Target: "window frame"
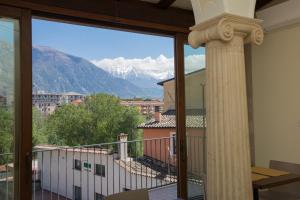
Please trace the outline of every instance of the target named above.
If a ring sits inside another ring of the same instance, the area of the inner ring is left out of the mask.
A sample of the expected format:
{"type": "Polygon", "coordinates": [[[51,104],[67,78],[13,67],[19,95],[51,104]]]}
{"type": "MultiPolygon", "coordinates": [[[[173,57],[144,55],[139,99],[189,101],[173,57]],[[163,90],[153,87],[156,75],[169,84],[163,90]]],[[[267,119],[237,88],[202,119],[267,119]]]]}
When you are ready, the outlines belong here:
{"type": "Polygon", "coordinates": [[[73,164],[73,169],[78,170],[80,170],[81,172],[82,168],[82,164],[81,160],[77,159],[74,159],[73,164]],[[81,165],[78,165],[78,161],[80,164],[81,165]]]}
{"type": "Polygon", "coordinates": [[[101,164],[95,164],[94,167],[95,165],[95,170],[94,174],[97,176],[104,177],[105,179],[106,175],[106,166],[101,164]],[[101,167],[100,168],[100,173],[97,173],[97,168],[98,170],[97,166],[101,167]],[[104,172],[104,176],[103,174],[104,172]]]}
{"type": "Polygon", "coordinates": [[[92,164],[91,163],[87,161],[83,161],[83,169],[87,171],[91,171],[92,167],[92,164]],[[86,165],[88,166],[85,166],[86,165]]]}
{"type": "Polygon", "coordinates": [[[74,200],[82,200],[82,188],[79,186],[74,185],[73,188],[73,192],[74,200]],[[78,198],[76,195],[78,191],[80,196],[78,198]]]}
{"type": "Polygon", "coordinates": [[[174,156],[175,155],[176,155],[177,150],[176,141],[177,137],[176,139],[176,132],[170,132],[170,155],[174,156]]]}
{"type": "MultiPolygon", "coordinates": [[[[179,24],[175,27],[162,24],[159,22],[150,23],[135,20],[123,20],[115,22],[113,17],[108,20],[107,16],[92,12],[93,8],[88,6],[85,10],[78,10],[70,8],[66,8],[52,5],[43,3],[31,3],[25,2],[20,5],[18,1],[4,1],[1,5],[7,5],[9,9],[16,9],[21,12],[12,11],[14,14],[19,12],[21,17],[25,16],[22,21],[21,52],[22,67],[20,75],[21,89],[20,95],[21,97],[19,102],[21,110],[20,116],[21,120],[18,128],[21,135],[18,136],[19,143],[15,145],[18,150],[18,164],[20,169],[17,174],[23,180],[27,180],[19,184],[14,188],[20,187],[22,191],[19,195],[22,199],[31,200],[31,191],[30,193],[31,183],[29,170],[31,170],[32,146],[32,108],[32,74],[31,53],[32,49],[31,36],[31,20],[32,14],[37,17],[54,20],[80,24],[85,24],[89,26],[95,26],[127,31],[138,32],[167,36],[174,38],[174,53],[176,90],[177,128],[177,150],[178,182],[178,197],[187,198],[185,184],[187,184],[186,173],[186,151],[185,130],[184,81],[184,74],[182,70],[184,64],[183,45],[189,32],[187,28],[178,27],[179,24]]],[[[8,9],[4,9],[5,13],[8,9]]]]}

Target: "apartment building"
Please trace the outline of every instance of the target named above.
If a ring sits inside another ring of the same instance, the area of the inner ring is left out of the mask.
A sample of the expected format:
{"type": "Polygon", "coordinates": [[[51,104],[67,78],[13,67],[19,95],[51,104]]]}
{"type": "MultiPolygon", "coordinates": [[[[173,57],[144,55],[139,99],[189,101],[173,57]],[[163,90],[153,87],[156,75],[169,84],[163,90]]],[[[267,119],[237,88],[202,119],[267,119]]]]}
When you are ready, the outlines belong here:
{"type": "Polygon", "coordinates": [[[56,109],[58,107],[64,104],[68,104],[73,102],[76,101],[83,101],[85,97],[83,94],[81,94],[73,92],[68,92],[70,93],[64,93],[60,94],[56,93],[36,93],[32,94],[32,105],[34,106],[40,111],[44,114],[47,115],[52,114],[56,109]]]}
{"type": "MultiPolygon", "coordinates": [[[[165,162],[171,159],[170,164],[175,165],[176,163],[176,122],[175,97],[175,80],[173,78],[157,83],[162,86],[164,90],[164,109],[162,110],[156,107],[155,110],[154,118],[138,126],[138,128],[143,129],[144,139],[160,139],[160,141],[152,142],[145,141],[144,146],[144,154],[160,161],[165,162]],[[162,153],[154,150],[162,147],[162,153]]],[[[185,83],[191,87],[186,88],[186,121],[187,149],[188,157],[190,158],[188,162],[189,172],[199,177],[203,173],[204,167],[204,156],[198,152],[204,152],[205,122],[204,90],[205,80],[205,69],[201,69],[192,72],[185,75],[185,83]]]]}
{"type": "Polygon", "coordinates": [[[61,147],[45,145],[36,146],[35,158],[37,161],[34,165],[35,173],[39,175],[35,177],[34,183],[40,182],[40,186],[35,188],[36,193],[45,193],[58,196],[65,197],[69,199],[78,199],[82,200],[97,199],[102,199],[108,195],[124,191],[145,188],[154,188],[160,186],[167,185],[176,181],[175,177],[168,175],[160,176],[161,172],[158,168],[154,169],[146,165],[138,159],[128,153],[127,135],[121,133],[120,138],[120,143],[118,143],[118,150],[109,149],[105,146],[101,147],[61,147]]]}
{"type": "Polygon", "coordinates": [[[157,106],[161,108],[165,107],[164,106],[164,102],[163,102],[159,100],[122,100],[121,103],[121,105],[126,106],[130,106],[137,107],[140,113],[144,115],[154,115],[155,111],[155,107],[157,106]]]}

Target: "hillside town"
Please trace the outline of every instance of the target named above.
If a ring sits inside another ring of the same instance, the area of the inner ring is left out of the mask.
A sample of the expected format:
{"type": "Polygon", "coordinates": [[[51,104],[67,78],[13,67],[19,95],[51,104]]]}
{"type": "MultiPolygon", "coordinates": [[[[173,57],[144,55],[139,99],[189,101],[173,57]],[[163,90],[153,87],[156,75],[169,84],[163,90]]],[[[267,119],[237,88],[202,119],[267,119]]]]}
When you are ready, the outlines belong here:
{"type": "MultiPolygon", "coordinates": [[[[40,111],[43,115],[47,116],[54,113],[57,108],[63,105],[68,104],[78,105],[85,101],[86,95],[74,92],[62,93],[49,93],[41,91],[32,94],[32,105],[40,111]]],[[[164,104],[161,100],[153,99],[134,98],[132,99],[128,99],[120,100],[120,103],[122,106],[135,107],[139,110],[140,114],[150,116],[154,116],[155,107],[157,106],[163,108],[164,104]]],[[[0,105],[4,105],[6,101],[4,97],[0,96],[0,105]]]]}

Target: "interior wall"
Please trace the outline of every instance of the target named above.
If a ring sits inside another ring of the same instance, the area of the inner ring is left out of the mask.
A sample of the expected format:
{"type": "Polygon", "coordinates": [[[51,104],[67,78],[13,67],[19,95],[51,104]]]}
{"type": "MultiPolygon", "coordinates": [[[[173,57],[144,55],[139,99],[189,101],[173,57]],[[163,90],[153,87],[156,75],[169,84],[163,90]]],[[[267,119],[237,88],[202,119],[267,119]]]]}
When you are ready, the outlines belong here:
{"type": "Polygon", "coordinates": [[[270,32],[265,35],[264,43],[260,46],[252,46],[252,69],[253,91],[253,104],[255,148],[256,165],[263,166],[268,166],[270,160],[277,160],[296,163],[300,164],[300,25],[270,32]]]}

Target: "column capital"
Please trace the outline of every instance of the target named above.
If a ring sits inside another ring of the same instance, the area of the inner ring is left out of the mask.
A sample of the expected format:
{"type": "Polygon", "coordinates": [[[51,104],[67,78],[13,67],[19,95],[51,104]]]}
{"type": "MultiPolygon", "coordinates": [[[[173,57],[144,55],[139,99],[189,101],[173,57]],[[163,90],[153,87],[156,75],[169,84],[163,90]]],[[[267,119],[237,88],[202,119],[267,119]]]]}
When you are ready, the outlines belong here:
{"type": "Polygon", "coordinates": [[[263,42],[264,34],[263,30],[261,26],[261,20],[244,17],[239,16],[230,14],[223,14],[221,15],[194,26],[190,28],[191,32],[188,38],[189,43],[193,48],[197,48],[201,45],[213,40],[220,40],[224,42],[230,42],[234,36],[240,34],[245,35],[244,43],[253,43],[259,46],[263,42]]]}

